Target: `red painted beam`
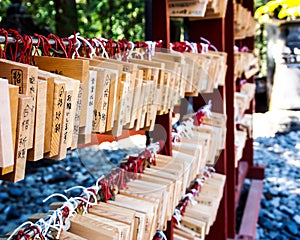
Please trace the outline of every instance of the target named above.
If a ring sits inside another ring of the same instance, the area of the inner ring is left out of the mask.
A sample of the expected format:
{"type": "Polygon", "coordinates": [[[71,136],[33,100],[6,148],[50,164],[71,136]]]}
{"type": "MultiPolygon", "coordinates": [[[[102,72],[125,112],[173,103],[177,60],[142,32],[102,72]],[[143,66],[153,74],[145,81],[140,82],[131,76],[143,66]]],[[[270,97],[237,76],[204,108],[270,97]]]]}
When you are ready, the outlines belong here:
{"type": "Polygon", "coordinates": [[[255,165],[251,167],[250,167],[248,171],[247,178],[252,179],[263,180],[265,175],[265,166],[263,165],[255,165]]]}
{"type": "Polygon", "coordinates": [[[161,115],[157,115],[156,119],[155,126],[153,133],[153,142],[162,141],[166,144],[163,146],[161,154],[172,156],[172,114],[171,112],[166,114],[161,115]]]}
{"type": "Polygon", "coordinates": [[[170,21],[168,8],[169,0],[152,0],[152,34],[153,40],[157,41],[161,40],[164,42],[164,46],[166,49],[169,45],[170,41],[170,21]]]}
{"type": "Polygon", "coordinates": [[[233,1],[228,1],[228,2],[225,20],[225,30],[223,34],[225,35],[225,50],[227,53],[227,63],[228,67],[226,76],[225,87],[226,108],[227,118],[227,128],[226,145],[227,173],[226,178],[227,176],[227,225],[228,233],[227,237],[234,239],[236,234],[236,208],[235,204],[236,184],[237,178],[236,174],[235,161],[235,137],[234,139],[235,130],[234,103],[235,82],[234,81],[234,48],[233,50],[234,42],[234,26],[233,15],[234,17],[233,1]]]}
{"type": "Polygon", "coordinates": [[[139,134],[141,135],[145,135],[145,131],[143,130],[136,131],[132,130],[123,130],[122,133],[122,135],[118,137],[114,137],[113,135],[107,134],[92,134],[91,141],[90,143],[86,144],[80,144],[79,143],[78,148],[90,146],[94,145],[98,145],[104,142],[111,142],[116,141],[127,138],[131,136],[139,134]]]}
{"type": "Polygon", "coordinates": [[[238,182],[236,190],[235,205],[237,208],[239,201],[242,190],[244,182],[248,172],[248,163],[244,161],[240,161],[239,164],[237,171],[238,176],[237,180],[238,182]]]}
{"type": "Polygon", "coordinates": [[[239,233],[239,238],[237,239],[245,239],[254,240],[256,235],[256,227],[260,209],[260,204],[262,193],[263,185],[263,181],[261,180],[252,180],[252,181],[248,195],[246,204],[243,215],[239,233]]]}

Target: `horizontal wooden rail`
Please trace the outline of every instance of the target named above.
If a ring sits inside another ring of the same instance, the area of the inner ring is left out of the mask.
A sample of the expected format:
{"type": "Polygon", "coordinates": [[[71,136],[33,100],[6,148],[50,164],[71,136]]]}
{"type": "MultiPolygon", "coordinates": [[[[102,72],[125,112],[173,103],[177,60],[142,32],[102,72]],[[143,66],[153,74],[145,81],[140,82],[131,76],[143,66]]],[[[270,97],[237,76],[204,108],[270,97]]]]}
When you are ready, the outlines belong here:
{"type": "Polygon", "coordinates": [[[252,180],[251,186],[250,187],[244,212],[242,219],[240,230],[238,236],[240,236],[236,239],[245,239],[254,240],[256,235],[256,227],[260,209],[260,205],[263,187],[263,181],[261,180],[252,180]]]}

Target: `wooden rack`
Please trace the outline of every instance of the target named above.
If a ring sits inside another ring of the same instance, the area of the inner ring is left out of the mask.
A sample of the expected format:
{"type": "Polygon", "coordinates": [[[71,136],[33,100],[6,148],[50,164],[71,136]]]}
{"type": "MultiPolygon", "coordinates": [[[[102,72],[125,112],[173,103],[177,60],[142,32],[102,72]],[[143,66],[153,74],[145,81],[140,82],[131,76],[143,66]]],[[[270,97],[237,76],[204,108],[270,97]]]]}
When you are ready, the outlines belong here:
{"type": "MultiPolygon", "coordinates": [[[[235,80],[234,73],[234,46],[246,46],[250,49],[254,49],[254,37],[248,37],[235,40],[234,31],[234,5],[233,1],[228,1],[225,18],[211,18],[188,22],[188,40],[196,42],[202,37],[210,40],[219,50],[228,53],[227,62],[228,66],[225,85],[216,90],[211,94],[203,94],[193,99],[193,104],[194,110],[204,105],[210,98],[215,102],[220,101],[219,97],[221,94],[222,104],[213,105],[213,110],[222,113],[226,112],[227,120],[227,125],[226,148],[221,154],[216,166],[217,172],[225,174],[227,178],[224,195],[219,208],[217,219],[210,231],[206,239],[235,239],[239,237],[245,237],[248,239],[255,239],[256,229],[256,224],[259,213],[264,174],[264,166],[258,166],[253,163],[253,139],[247,139],[242,158],[237,168],[235,166],[235,131],[236,127],[234,115],[235,80]],[[236,210],[244,183],[245,177],[252,180],[239,232],[236,231],[236,210]]],[[[169,0],[152,0],[152,4],[148,2],[147,11],[153,15],[147,19],[147,36],[155,40],[163,40],[166,48],[170,42],[170,21],[168,8],[169,4],[169,0]]],[[[165,127],[167,131],[171,134],[170,115],[163,115],[158,119],[165,127]]],[[[240,0],[239,3],[253,14],[254,0],[246,1],[240,0]]],[[[173,227],[171,222],[166,234],[169,240],[173,240],[173,227]]],[[[254,101],[253,99],[246,113],[252,114],[254,110],[254,101]]],[[[251,83],[255,82],[252,76],[247,82],[251,83]]],[[[167,153],[171,153],[171,144],[169,144],[167,153]]]]}
{"type": "MultiPolygon", "coordinates": [[[[193,98],[193,107],[195,111],[204,105],[211,99],[213,103],[212,110],[219,113],[225,113],[227,118],[227,128],[225,149],[221,153],[218,161],[215,167],[218,173],[226,175],[226,184],[222,201],[221,201],[216,220],[210,231],[207,239],[222,240],[229,239],[235,239],[239,237],[245,237],[248,239],[255,239],[256,223],[258,216],[264,176],[264,167],[255,165],[253,161],[253,139],[247,139],[242,157],[237,168],[235,158],[236,153],[235,146],[235,135],[236,127],[234,109],[235,90],[234,59],[234,45],[241,47],[245,45],[252,50],[254,46],[254,37],[249,37],[242,39],[235,40],[234,31],[234,5],[232,0],[223,1],[227,3],[226,14],[219,14],[217,18],[212,17],[190,21],[188,23],[188,41],[198,42],[201,36],[208,39],[220,50],[227,53],[227,63],[228,67],[224,86],[220,86],[211,93],[205,93],[193,98]],[[244,183],[245,178],[250,178],[252,181],[248,196],[249,201],[247,200],[239,232],[236,231],[236,210],[244,183]]],[[[147,0],[147,21],[146,34],[148,39],[158,41],[162,40],[165,48],[168,48],[170,44],[170,31],[169,0],[147,0]]],[[[162,131],[155,128],[152,133],[154,143],[165,138],[165,145],[160,154],[172,156],[172,112],[156,116],[156,126],[163,127],[166,131],[162,131]]],[[[97,143],[115,140],[114,138],[99,134],[94,136],[92,143],[97,143]]],[[[169,220],[166,235],[168,240],[173,240],[173,222],[169,220]]],[[[241,2],[239,2],[253,14],[253,0],[241,2]]],[[[249,114],[253,114],[254,102],[253,99],[247,112],[249,114]]],[[[137,132],[131,131],[121,137],[126,137],[137,132]]],[[[181,112],[186,113],[185,107],[181,105],[181,112]]],[[[248,81],[253,84],[254,80],[252,76],[248,81]]]]}

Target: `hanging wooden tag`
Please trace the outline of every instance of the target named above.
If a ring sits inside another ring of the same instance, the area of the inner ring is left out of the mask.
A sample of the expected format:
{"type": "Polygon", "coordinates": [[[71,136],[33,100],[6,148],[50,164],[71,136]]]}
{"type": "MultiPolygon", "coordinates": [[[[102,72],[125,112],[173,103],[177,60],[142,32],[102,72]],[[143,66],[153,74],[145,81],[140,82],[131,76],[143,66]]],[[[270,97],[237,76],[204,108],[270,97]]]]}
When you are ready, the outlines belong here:
{"type": "Polygon", "coordinates": [[[82,103],[82,102],[83,84],[81,82],[79,85],[77,101],[75,107],[75,111],[73,123],[74,123],[73,133],[71,141],[70,149],[73,150],[76,148],[77,148],[79,135],[80,121],[80,115],[82,103]]]}
{"type": "Polygon", "coordinates": [[[164,114],[168,112],[168,106],[169,92],[168,90],[171,83],[171,73],[167,71],[165,71],[164,74],[163,88],[162,93],[162,111],[161,109],[160,114],[164,114]]]}
{"type": "Polygon", "coordinates": [[[168,217],[171,217],[176,206],[177,206],[178,202],[182,195],[181,194],[181,183],[177,175],[172,174],[161,170],[151,168],[147,168],[146,170],[145,168],[145,174],[149,175],[154,177],[161,178],[169,180],[173,182],[173,186],[172,190],[173,194],[173,200],[169,206],[168,211],[168,217]]]}
{"type": "Polygon", "coordinates": [[[181,224],[180,228],[174,228],[174,240],[204,240],[200,238],[199,238],[198,234],[194,231],[182,225],[181,224]]]}
{"type": "Polygon", "coordinates": [[[141,114],[139,118],[138,119],[137,123],[141,123],[139,125],[137,128],[138,129],[136,130],[145,128],[146,124],[146,120],[147,110],[149,110],[149,104],[151,91],[153,84],[152,82],[146,81],[145,84],[142,89],[143,99],[141,107],[140,105],[141,110],[141,114]],[[140,119],[140,122],[139,121],[140,119]]]}
{"type": "Polygon", "coordinates": [[[168,195],[169,196],[167,200],[166,198],[166,204],[161,204],[162,209],[161,210],[161,214],[163,218],[158,224],[157,229],[161,230],[165,230],[167,220],[171,219],[171,215],[169,215],[168,210],[169,206],[172,202],[174,197],[174,191],[173,193],[174,186],[173,182],[167,179],[159,178],[150,175],[144,174],[142,174],[140,178],[141,180],[155,183],[160,184],[166,186],[166,192],[168,195]]]}
{"type": "Polygon", "coordinates": [[[167,166],[169,167],[158,167],[154,166],[150,169],[154,170],[159,171],[162,176],[163,176],[162,172],[165,172],[170,174],[171,175],[175,176],[176,180],[176,190],[175,195],[176,197],[174,203],[174,209],[186,189],[183,192],[183,177],[182,168],[181,168],[177,166],[171,167],[171,165],[167,166]]]}
{"type": "Polygon", "coordinates": [[[174,53],[168,53],[156,52],[155,56],[159,58],[175,62],[178,64],[178,69],[179,83],[180,81],[179,88],[180,90],[179,95],[182,99],[185,95],[186,85],[189,80],[188,78],[189,70],[189,65],[185,55],[181,53],[178,52],[174,53]]]}
{"type": "Polygon", "coordinates": [[[131,79],[131,74],[127,72],[123,72],[122,75],[122,80],[126,85],[127,91],[125,95],[124,95],[122,100],[124,105],[123,112],[124,112],[123,117],[123,126],[127,124],[129,122],[127,122],[130,118],[130,111],[129,112],[127,111],[128,109],[130,110],[130,105],[133,103],[128,101],[130,100],[129,95],[132,94],[128,91],[130,91],[131,79]]]}
{"type": "Polygon", "coordinates": [[[97,80],[95,91],[95,101],[94,105],[93,124],[93,132],[98,133],[105,133],[108,104],[110,85],[110,74],[109,72],[97,67],[90,67],[90,69],[97,72],[97,77],[96,82],[97,80]]]}
{"type": "MultiPolygon", "coordinates": [[[[135,219],[136,221],[135,226],[137,227],[134,232],[134,239],[140,240],[144,240],[145,238],[146,224],[149,224],[149,219],[147,218],[147,214],[145,210],[141,208],[138,204],[132,204],[134,199],[130,199],[132,200],[131,204],[126,202],[115,200],[117,201],[108,201],[108,205],[109,204],[113,206],[121,207],[127,209],[129,209],[135,211],[135,219]]],[[[121,195],[116,195],[119,196],[121,195]]]]}
{"type": "Polygon", "coordinates": [[[204,117],[203,119],[203,123],[207,125],[212,125],[216,127],[221,128],[221,139],[219,149],[224,149],[225,144],[226,132],[226,115],[221,113],[212,112],[211,111],[209,119],[208,117],[204,117]]]}
{"type": "Polygon", "coordinates": [[[155,183],[162,184],[166,186],[166,191],[170,193],[169,199],[169,203],[171,203],[165,206],[167,207],[166,213],[166,217],[167,219],[171,219],[174,209],[173,209],[170,211],[168,211],[170,205],[171,204],[173,204],[174,195],[175,183],[174,179],[167,178],[161,177],[157,174],[156,176],[154,172],[153,174],[149,173],[151,174],[143,174],[141,175],[141,179],[147,181],[155,183]]]}
{"type": "Polygon", "coordinates": [[[14,85],[19,86],[19,93],[27,96],[31,96],[33,101],[31,107],[30,131],[29,138],[27,142],[28,146],[28,150],[33,147],[34,126],[35,110],[36,94],[38,73],[37,75],[38,68],[25,64],[15,62],[3,59],[0,59],[0,77],[4,77],[8,79],[9,83],[14,85]]]}
{"type": "Polygon", "coordinates": [[[47,92],[47,81],[39,80],[38,78],[37,83],[37,95],[36,99],[35,124],[33,148],[28,150],[28,155],[27,160],[32,161],[34,161],[42,159],[44,154],[44,144],[45,134],[44,136],[45,130],[46,114],[47,92]]]}
{"type": "MultiPolygon", "coordinates": [[[[89,60],[91,66],[104,68],[108,70],[116,70],[118,76],[112,75],[111,81],[112,85],[116,89],[112,89],[115,94],[110,94],[111,100],[115,105],[109,104],[108,109],[108,113],[114,116],[108,116],[108,124],[110,121],[113,126],[112,132],[114,136],[120,136],[122,131],[122,126],[124,123],[124,110],[126,101],[125,96],[127,95],[123,95],[123,90],[128,91],[129,86],[129,82],[126,81],[129,80],[128,76],[124,75],[123,70],[123,65],[119,62],[112,62],[101,59],[102,60],[94,58],[89,60]],[[125,79],[126,84],[121,84],[125,79]],[[122,115],[122,119],[119,118],[120,114],[122,115]],[[124,96],[124,101],[122,96],[120,95],[124,96]],[[123,112],[122,110],[123,105],[123,112]]],[[[107,125],[107,129],[111,129],[109,125],[107,125]]]]}
{"type": "Polygon", "coordinates": [[[146,116],[145,123],[143,119],[142,122],[146,124],[143,125],[149,129],[147,130],[153,129],[155,122],[157,111],[157,102],[160,95],[157,95],[159,76],[160,72],[164,67],[164,63],[150,61],[133,59],[129,61],[135,61],[133,62],[139,63],[138,68],[144,71],[144,80],[151,84],[147,87],[149,87],[148,94],[148,98],[146,98],[146,102],[144,105],[146,113],[145,118],[146,116]],[[141,65],[144,64],[146,65],[141,65]]]}
{"type": "Polygon", "coordinates": [[[123,203],[132,204],[137,204],[144,210],[141,212],[146,212],[146,217],[144,235],[144,239],[148,239],[151,240],[153,237],[155,233],[156,222],[157,214],[158,202],[156,202],[146,197],[146,198],[139,197],[135,195],[127,196],[123,194],[121,194],[117,195],[118,199],[115,200],[123,203]]]}
{"type": "MultiPolygon", "coordinates": [[[[169,220],[170,220],[173,214],[174,209],[173,206],[175,200],[173,199],[177,198],[176,193],[176,176],[166,173],[164,174],[160,174],[160,172],[152,169],[147,169],[147,170],[146,174],[143,174],[142,177],[143,179],[144,175],[146,180],[148,176],[151,179],[156,179],[159,181],[165,182],[166,181],[170,183],[170,187],[169,185],[170,191],[168,192],[172,193],[170,195],[169,203],[171,203],[166,206],[167,207],[166,212],[166,219],[169,220]]],[[[164,229],[166,226],[166,221],[164,224],[164,229]]],[[[155,182],[155,180],[152,181],[155,182]]]]}
{"type": "MultiPolygon", "coordinates": [[[[73,91],[72,96],[68,95],[68,102],[69,100],[68,107],[70,112],[69,116],[69,120],[68,125],[69,123],[70,128],[68,128],[67,141],[67,147],[69,148],[71,147],[74,135],[75,128],[79,128],[79,124],[75,125],[75,118],[78,99],[79,95],[80,81],[60,75],[40,70],[39,71],[39,78],[46,80],[48,84],[52,85],[52,81],[51,78],[57,79],[58,80],[66,84],[66,90],[71,91],[73,91]]],[[[49,100],[49,107],[51,102],[51,97],[53,98],[52,94],[48,92],[48,89],[50,92],[52,88],[48,86],[47,94],[49,98],[47,96],[47,101],[49,100]]],[[[48,111],[46,114],[47,115],[48,111]]],[[[49,116],[51,115],[50,113],[49,116]]],[[[46,127],[47,129],[47,124],[46,127]]]]}
{"type": "Polygon", "coordinates": [[[89,240],[86,238],[84,238],[72,233],[66,231],[62,231],[60,235],[60,239],[63,240],[89,240]]]}
{"type": "MultiPolygon", "coordinates": [[[[194,126],[193,129],[195,130],[194,134],[195,135],[191,138],[197,141],[204,138],[205,140],[206,138],[205,143],[207,147],[206,149],[208,149],[208,152],[204,152],[207,159],[206,165],[207,164],[213,164],[215,160],[216,150],[216,145],[214,140],[215,134],[215,133],[211,127],[204,125],[200,125],[202,126],[194,126]]],[[[184,140],[182,141],[187,141],[185,140],[184,140]]]]}
{"type": "Polygon", "coordinates": [[[218,61],[218,81],[217,81],[219,86],[223,86],[225,82],[226,73],[227,69],[227,53],[225,52],[221,52],[209,51],[210,54],[218,56],[219,60],[218,61]]]}
{"type": "Polygon", "coordinates": [[[141,200],[154,205],[155,207],[155,209],[153,211],[153,215],[150,219],[151,221],[149,224],[149,232],[146,232],[144,237],[146,238],[144,239],[152,239],[152,236],[154,236],[157,229],[158,215],[159,217],[160,211],[160,196],[158,193],[154,193],[150,195],[148,194],[141,193],[141,189],[133,187],[130,187],[130,189],[122,190],[121,193],[122,195],[136,199],[141,200]]]}
{"type": "MultiPolygon", "coordinates": [[[[10,107],[11,121],[12,131],[13,149],[12,147],[13,154],[14,156],[14,151],[16,144],[16,138],[17,126],[18,108],[18,101],[19,87],[14,85],[8,84],[9,90],[10,107]]],[[[1,168],[1,175],[3,175],[5,174],[13,171],[13,165],[3,168],[1,168]]],[[[0,109],[5,109],[3,108],[2,108],[0,109]]],[[[15,155],[13,158],[14,159],[15,155]]]]}
{"type": "Polygon", "coordinates": [[[131,210],[115,206],[110,205],[106,203],[102,203],[93,207],[88,211],[92,214],[107,218],[113,220],[118,221],[122,223],[124,223],[130,226],[130,234],[128,239],[134,239],[135,223],[135,211],[131,211],[131,210]]]}
{"type": "Polygon", "coordinates": [[[119,82],[118,72],[115,70],[109,70],[111,78],[110,88],[109,93],[110,91],[108,102],[107,116],[106,127],[106,132],[107,132],[111,131],[114,125],[116,108],[117,100],[118,80],[119,82]]]}
{"type": "Polygon", "coordinates": [[[181,222],[185,227],[189,228],[198,233],[201,240],[203,240],[205,239],[206,231],[206,223],[200,220],[192,218],[192,217],[185,216],[183,217],[182,218],[182,222],[181,222]]]}
{"type": "MultiPolygon", "coordinates": [[[[91,128],[92,121],[88,121],[92,118],[93,106],[90,106],[89,103],[90,99],[89,98],[90,94],[89,90],[91,78],[89,76],[89,63],[87,60],[77,59],[73,59],[59,58],[40,56],[36,56],[34,59],[35,63],[40,69],[44,70],[61,75],[78,80],[83,83],[82,98],[82,105],[80,117],[80,126],[83,127],[87,126],[91,128]]],[[[76,92],[75,95],[76,97],[76,92]]]]}
{"type": "Polygon", "coordinates": [[[15,156],[14,167],[13,172],[7,174],[0,177],[3,180],[17,182],[23,180],[25,176],[25,170],[27,155],[27,151],[28,149],[27,144],[28,138],[29,140],[31,113],[32,99],[33,98],[29,96],[19,95],[18,110],[18,117],[16,137],[15,156]]]}
{"type": "Polygon", "coordinates": [[[181,183],[181,195],[185,194],[187,184],[187,179],[189,172],[187,166],[189,165],[183,161],[177,157],[178,158],[170,157],[171,156],[158,155],[157,158],[157,165],[156,166],[160,168],[164,171],[166,171],[174,174],[174,173],[178,174],[178,179],[181,183]]]}
{"type": "Polygon", "coordinates": [[[198,75],[199,69],[199,62],[198,55],[200,54],[191,53],[187,53],[189,52],[182,54],[185,56],[185,60],[188,65],[188,72],[186,81],[185,92],[186,92],[185,95],[188,96],[198,96],[198,91],[199,79],[201,82],[201,77],[200,79],[198,75]]]}
{"type": "MultiPolygon", "coordinates": [[[[9,86],[7,80],[0,78],[0,106],[2,113],[0,116],[0,167],[4,170],[1,172],[10,172],[11,168],[14,164],[14,150],[13,145],[14,147],[15,138],[13,138],[13,132],[15,125],[15,123],[11,120],[15,121],[15,109],[17,104],[9,105],[14,103],[10,100],[13,95],[14,94],[10,94],[9,86]],[[11,110],[12,107],[12,112],[11,110]]],[[[17,134],[14,132],[14,136],[17,134]]]]}
{"type": "Polygon", "coordinates": [[[187,207],[185,212],[185,216],[205,223],[205,233],[208,234],[210,226],[211,220],[211,215],[209,213],[196,209],[194,205],[193,207],[189,206],[191,207],[187,207]]]}
{"type": "Polygon", "coordinates": [[[115,117],[114,125],[112,129],[112,134],[115,136],[121,136],[123,127],[124,119],[124,113],[126,102],[126,94],[128,91],[128,85],[127,83],[122,81],[121,83],[120,81],[120,86],[118,86],[118,90],[117,97],[118,95],[117,102],[117,110],[115,113],[115,117]]]}
{"type": "Polygon", "coordinates": [[[54,85],[54,91],[53,110],[52,123],[51,132],[49,136],[51,136],[50,148],[50,152],[45,154],[44,157],[48,158],[51,157],[58,155],[59,151],[60,141],[62,133],[63,126],[62,126],[64,114],[64,109],[66,90],[66,84],[57,80],[55,80],[54,85]]]}
{"type": "Polygon", "coordinates": [[[178,159],[179,160],[184,161],[185,164],[187,169],[186,174],[188,177],[185,183],[188,184],[200,173],[202,158],[202,146],[197,144],[187,143],[182,142],[179,144],[173,145],[173,150],[172,155],[174,159],[178,159]]]}
{"type": "Polygon", "coordinates": [[[153,183],[155,182],[150,182],[144,179],[140,179],[133,181],[131,185],[127,185],[129,186],[129,188],[125,190],[125,193],[129,191],[133,194],[139,194],[140,196],[144,196],[147,198],[152,198],[156,201],[157,207],[157,213],[156,219],[157,219],[155,228],[159,230],[163,230],[164,228],[165,223],[166,219],[166,213],[167,207],[170,202],[170,192],[166,189],[168,189],[168,186],[159,182],[153,183]],[[158,227],[159,224],[159,229],[158,227]]]}
{"type": "Polygon", "coordinates": [[[71,223],[70,232],[87,239],[98,239],[113,240],[117,240],[118,238],[118,233],[114,232],[114,228],[110,228],[104,227],[102,222],[95,219],[90,218],[86,216],[77,215],[73,216],[75,217],[70,218],[71,223]]]}
{"type": "Polygon", "coordinates": [[[166,71],[170,73],[170,81],[169,85],[165,86],[166,87],[168,92],[167,97],[167,109],[169,109],[173,108],[173,107],[178,100],[180,95],[180,88],[181,82],[180,84],[181,79],[180,74],[181,68],[180,68],[178,63],[173,61],[171,61],[157,57],[154,57],[153,60],[164,63],[166,71]]]}
{"type": "Polygon", "coordinates": [[[113,232],[117,234],[117,239],[124,240],[128,240],[131,233],[130,232],[130,225],[117,221],[116,221],[106,218],[93,214],[87,214],[84,216],[92,220],[97,220],[98,222],[102,222],[104,227],[108,227],[107,228],[112,230],[113,232]]]}
{"type": "Polygon", "coordinates": [[[129,62],[126,62],[112,59],[108,59],[101,57],[96,56],[92,59],[103,61],[107,61],[106,62],[118,64],[123,66],[123,67],[122,71],[130,74],[130,80],[126,102],[126,107],[124,123],[127,124],[131,123],[130,122],[133,103],[133,97],[135,89],[134,90],[136,75],[137,77],[137,65],[133,63],[132,64],[129,58],[129,62]]]}
{"type": "Polygon", "coordinates": [[[53,116],[54,106],[54,84],[55,80],[54,77],[49,77],[41,76],[39,72],[39,76],[38,79],[43,80],[45,80],[47,83],[47,90],[46,109],[46,114],[45,127],[44,136],[49,136],[44,138],[44,153],[50,152],[51,141],[52,125],[53,116]]]}
{"type": "Polygon", "coordinates": [[[94,91],[95,93],[96,84],[97,72],[95,71],[89,70],[89,77],[88,81],[84,82],[83,85],[83,90],[87,88],[87,94],[83,94],[82,97],[82,104],[86,103],[87,102],[88,106],[86,109],[83,104],[82,106],[81,111],[80,115],[82,115],[86,117],[84,126],[80,125],[78,143],[82,144],[86,144],[91,142],[92,126],[94,107],[94,100],[95,96],[94,91]]]}
{"type": "Polygon", "coordinates": [[[135,80],[135,84],[133,96],[133,105],[131,109],[131,116],[130,123],[128,128],[134,128],[135,125],[138,118],[139,106],[142,92],[143,76],[143,70],[138,70],[136,79],[135,80]]]}
{"type": "Polygon", "coordinates": [[[70,140],[71,134],[71,130],[73,126],[70,125],[72,114],[71,109],[72,111],[72,104],[73,90],[66,90],[65,95],[64,106],[62,120],[62,125],[61,134],[60,138],[59,145],[58,155],[53,157],[53,159],[57,160],[61,160],[65,158],[66,158],[67,152],[67,142],[69,138],[70,140]]]}

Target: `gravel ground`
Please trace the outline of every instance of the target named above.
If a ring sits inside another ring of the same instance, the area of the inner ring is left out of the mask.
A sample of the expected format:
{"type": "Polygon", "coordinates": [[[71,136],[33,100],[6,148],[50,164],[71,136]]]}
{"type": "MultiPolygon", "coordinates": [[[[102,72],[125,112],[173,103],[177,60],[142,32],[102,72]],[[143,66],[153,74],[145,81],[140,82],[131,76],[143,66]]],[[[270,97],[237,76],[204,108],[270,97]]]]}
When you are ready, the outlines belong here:
{"type": "Polygon", "coordinates": [[[254,131],[255,135],[254,150],[254,154],[255,162],[259,164],[264,164],[266,167],[261,208],[257,228],[257,239],[295,240],[300,238],[300,121],[299,112],[289,111],[276,111],[263,114],[257,114],[254,119],[254,131]]]}
{"type": "MultiPolygon", "coordinates": [[[[129,155],[137,153],[141,151],[141,145],[134,145],[130,144],[129,148],[122,149],[120,145],[112,144],[104,144],[104,146],[98,147],[90,147],[79,149],[75,151],[69,152],[67,158],[61,161],[49,160],[42,160],[35,162],[28,162],[26,169],[26,176],[24,180],[17,183],[4,182],[0,180],[0,237],[4,237],[9,232],[15,229],[22,223],[27,221],[27,218],[36,213],[47,213],[49,209],[49,204],[54,201],[60,201],[63,199],[55,197],[49,202],[43,203],[44,199],[54,193],[61,193],[70,196],[63,191],[69,188],[80,185],[80,186],[89,187],[95,184],[97,179],[103,175],[107,175],[114,168],[118,167],[121,160],[129,155]]],[[[81,192],[72,191],[72,196],[78,196],[81,192]]],[[[144,139],[139,142],[145,142],[144,139]]]]}

